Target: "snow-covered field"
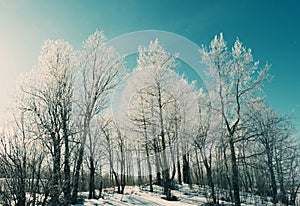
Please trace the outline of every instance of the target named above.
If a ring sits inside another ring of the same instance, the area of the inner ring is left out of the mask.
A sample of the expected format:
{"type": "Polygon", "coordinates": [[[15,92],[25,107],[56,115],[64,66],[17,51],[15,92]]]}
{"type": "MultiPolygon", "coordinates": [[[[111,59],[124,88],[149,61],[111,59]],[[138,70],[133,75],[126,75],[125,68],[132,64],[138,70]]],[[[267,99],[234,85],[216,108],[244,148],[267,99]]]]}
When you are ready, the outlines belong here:
{"type": "MultiPolygon", "coordinates": [[[[93,199],[91,200],[87,199],[87,193],[81,193],[84,198],[84,203],[75,205],[78,206],[94,206],[99,205],[122,206],[136,205],[161,206],[170,206],[203,205],[209,201],[197,186],[193,186],[191,190],[188,185],[184,185],[177,190],[172,190],[172,194],[179,198],[178,201],[167,201],[162,198],[162,188],[157,186],[154,187],[154,193],[149,192],[148,188],[130,187],[131,186],[126,187],[124,195],[113,193],[112,190],[105,190],[103,199],[101,198],[97,200],[93,199]]],[[[245,195],[244,197],[241,197],[242,205],[273,205],[269,202],[264,202],[264,204],[261,204],[261,199],[257,196],[249,196],[245,195]]],[[[220,205],[232,205],[231,203],[219,200],[220,205]]]]}
{"type": "MultiPolygon", "coordinates": [[[[85,198],[84,204],[79,204],[76,206],[83,205],[87,206],[102,205],[113,205],[117,206],[130,205],[145,205],[162,206],[166,206],[197,205],[201,205],[206,202],[206,198],[202,196],[198,196],[191,194],[184,194],[185,192],[176,191],[172,191],[172,194],[178,197],[180,199],[177,201],[167,201],[161,198],[164,196],[161,194],[162,188],[156,186],[154,189],[155,193],[151,193],[146,190],[146,188],[142,189],[138,187],[131,187],[126,187],[124,195],[108,192],[104,192],[104,199],[94,200],[89,200],[85,198]]],[[[87,197],[87,194],[83,194],[83,196],[87,197]]]]}

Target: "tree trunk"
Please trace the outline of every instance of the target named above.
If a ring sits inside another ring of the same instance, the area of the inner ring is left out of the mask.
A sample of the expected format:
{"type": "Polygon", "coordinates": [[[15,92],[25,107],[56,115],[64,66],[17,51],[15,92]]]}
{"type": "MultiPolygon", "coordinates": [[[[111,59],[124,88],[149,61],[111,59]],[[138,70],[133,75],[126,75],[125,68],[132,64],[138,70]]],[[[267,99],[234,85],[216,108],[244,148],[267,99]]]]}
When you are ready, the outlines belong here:
{"type": "Polygon", "coordinates": [[[44,196],[42,204],[42,206],[46,206],[48,197],[49,197],[49,192],[47,191],[45,192],[43,193],[45,193],[44,196]]]}
{"type": "MultiPolygon", "coordinates": [[[[83,160],[84,149],[84,145],[82,142],[79,151],[78,158],[76,164],[74,179],[73,185],[72,198],[72,204],[76,204],[77,202],[78,192],[79,182],[80,172],[83,160]]],[[[84,137],[84,143],[85,141],[86,137],[85,139],[84,137]]]]}
{"type": "Polygon", "coordinates": [[[100,181],[99,194],[98,199],[101,198],[102,198],[102,193],[103,185],[103,181],[102,180],[100,181]]]}
{"type": "Polygon", "coordinates": [[[148,170],[149,174],[149,178],[150,192],[153,192],[152,171],[150,158],[149,149],[149,144],[148,146],[149,142],[148,139],[147,126],[145,117],[143,115],[143,121],[144,131],[144,135],[146,143],[145,145],[147,160],[148,170]]]}
{"type": "Polygon", "coordinates": [[[204,158],[204,165],[206,169],[207,178],[208,184],[211,189],[211,197],[213,200],[213,204],[216,204],[217,203],[216,198],[214,184],[212,176],[212,172],[211,167],[208,162],[206,158],[204,158]]]}
{"type": "Polygon", "coordinates": [[[270,175],[271,180],[272,194],[272,201],[275,205],[278,202],[277,197],[277,186],[276,182],[275,175],[273,168],[273,163],[272,156],[271,156],[269,147],[267,145],[267,151],[268,155],[267,153],[268,163],[268,168],[270,175]]]}
{"type": "Polygon", "coordinates": [[[284,176],[282,167],[282,163],[281,163],[282,161],[281,154],[277,154],[276,156],[275,154],[276,166],[276,170],[278,178],[278,180],[280,185],[279,189],[280,187],[280,194],[278,198],[277,196],[277,202],[278,200],[282,203],[288,205],[288,200],[286,191],[284,185],[284,180],[283,176],[284,176]]]}
{"type": "Polygon", "coordinates": [[[66,126],[65,124],[63,125],[64,129],[64,139],[65,147],[64,164],[64,188],[63,186],[64,191],[65,205],[69,205],[71,202],[71,181],[70,172],[69,155],[70,155],[69,148],[69,141],[66,126]]]}
{"type": "Polygon", "coordinates": [[[17,204],[15,205],[21,206],[25,206],[26,204],[26,199],[25,184],[25,178],[24,180],[22,173],[19,178],[18,176],[18,178],[20,182],[15,184],[18,184],[19,188],[17,189],[18,191],[17,195],[16,193],[17,200],[17,204]]]}
{"type": "Polygon", "coordinates": [[[26,184],[25,182],[27,178],[26,170],[26,156],[25,154],[22,158],[22,161],[17,165],[19,168],[17,172],[19,173],[18,175],[18,179],[19,179],[17,184],[18,188],[17,186],[19,192],[16,194],[18,201],[18,205],[23,206],[25,206],[26,202],[26,184]]]}
{"type": "Polygon", "coordinates": [[[177,170],[178,184],[182,185],[182,178],[181,167],[180,160],[179,151],[179,147],[177,143],[177,158],[178,156],[177,163],[177,170]]]}
{"type": "Polygon", "coordinates": [[[89,194],[88,199],[94,199],[96,198],[95,193],[95,171],[94,160],[91,156],[90,159],[90,172],[89,187],[89,194]]]}
{"type": "Polygon", "coordinates": [[[136,152],[137,158],[137,163],[138,177],[138,186],[140,187],[142,183],[142,178],[141,169],[141,165],[140,152],[139,145],[138,148],[136,152]]]}
{"type": "Polygon", "coordinates": [[[83,132],[80,144],[79,152],[77,161],[76,163],[75,172],[73,186],[72,197],[72,201],[71,199],[72,204],[76,204],[77,202],[78,193],[79,181],[80,172],[83,161],[84,150],[85,148],[85,144],[89,128],[89,124],[91,119],[91,116],[89,112],[88,111],[86,115],[84,118],[83,132]]]}
{"type": "Polygon", "coordinates": [[[229,187],[228,190],[229,188],[230,199],[233,200],[232,188],[232,184],[230,180],[230,178],[228,174],[229,174],[229,168],[227,162],[226,147],[223,147],[223,154],[224,162],[226,170],[225,177],[227,181],[229,187]]]}
{"type": "Polygon", "coordinates": [[[162,185],[162,182],[160,168],[160,163],[159,150],[156,138],[154,138],[154,143],[153,143],[155,155],[155,159],[156,171],[156,184],[158,185],[162,185]]]}
{"type": "Polygon", "coordinates": [[[149,178],[150,192],[153,192],[153,184],[152,175],[152,171],[150,157],[148,145],[148,142],[146,142],[146,148],[147,162],[148,166],[149,178]]]}
{"type": "Polygon", "coordinates": [[[199,159],[198,152],[197,153],[197,148],[195,148],[196,161],[197,167],[197,184],[200,186],[202,186],[203,182],[203,174],[199,159]]]}
{"type": "Polygon", "coordinates": [[[175,177],[176,173],[176,161],[175,156],[172,145],[171,146],[171,141],[169,138],[169,145],[170,151],[172,162],[172,169],[173,167],[172,172],[172,174],[170,180],[173,181],[175,177]]]}
{"type": "Polygon", "coordinates": [[[159,81],[157,85],[158,91],[158,102],[159,110],[160,128],[160,134],[162,149],[162,157],[163,165],[161,166],[165,167],[161,169],[163,169],[163,174],[164,192],[165,196],[166,194],[167,200],[170,200],[170,195],[169,197],[171,185],[170,176],[169,171],[170,173],[170,171],[167,159],[166,150],[166,140],[164,127],[163,112],[163,105],[162,100],[161,87],[159,81]]]}
{"type": "Polygon", "coordinates": [[[122,159],[122,164],[121,162],[122,166],[121,164],[122,169],[121,172],[122,170],[121,175],[121,189],[120,194],[124,194],[124,192],[126,184],[126,179],[125,164],[125,159],[122,159]]]}
{"type": "Polygon", "coordinates": [[[231,159],[232,169],[232,184],[234,192],[234,200],[235,206],[239,206],[241,205],[240,201],[239,188],[239,175],[237,162],[236,157],[234,144],[233,137],[231,137],[230,142],[231,159]]]}
{"type": "Polygon", "coordinates": [[[60,152],[61,152],[60,149],[59,141],[54,132],[53,133],[52,131],[51,136],[53,143],[53,156],[54,154],[53,161],[53,169],[52,188],[50,192],[51,202],[50,200],[50,205],[54,205],[58,203],[59,202],[60,188],[59,179],[60,181],[60,157],[61,159],[60,152]]]}
{"type": "Polygon", "coordinates": [[[120,194],[121,194],[121,187],[117,173],[113,170],[112,172],[114,176],[116,185],[117,185],[117,193],[120,194]]]}
{"type": "MultiPolygon", "coordinates": [[[[298,192],[298,191],[300,188],[300,184],[299,184],[295,186],[295,190],[294,188],[293,191],[292,190],[291,195],[289,203],[292,205],[296,205],[296,200],[298,192]]],[[[293,185],[295,185],[295,183],[293,180],[293,185]]]]}
{"type": "Polygon", "coordinates": [[[184,154],[183,157],[183,182],[190,185],[191,184],[190,169],[188,157],[188,154],[184,154]]]}
{"type": "Polygon", "coordinates": [[[125,156],[126,158],[126,152],[124,146],[125,148],[124,141],[120,132],[119,130],[118,132],[119,141],[119,145],[121,160],[121,175],[120,173],[121,177],[120,179],[121,181],[121,189],[120,194],[124,194],[125,187],[126,183],[126,161],[125,156]]]}

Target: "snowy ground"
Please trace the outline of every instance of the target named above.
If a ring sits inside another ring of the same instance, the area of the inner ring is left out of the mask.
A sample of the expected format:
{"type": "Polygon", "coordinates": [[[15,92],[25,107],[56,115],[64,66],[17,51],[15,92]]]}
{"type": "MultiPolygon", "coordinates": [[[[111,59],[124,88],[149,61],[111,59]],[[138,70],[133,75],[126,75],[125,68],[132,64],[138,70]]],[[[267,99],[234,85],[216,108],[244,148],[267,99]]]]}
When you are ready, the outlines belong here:
{"type": "Polygon", "coordinates": [[[124,195],[113,193],[104,193],[104,199],[95,200],[91,200],[85,199],[84,206],[107,205],[121,206],[126,205],[141,205],[166,206],[197,205],[201,205],[206,202],[206,198],[204,197],[189,195],[184,195],[183,192],[176,191],[172,191],[172,194],[180,198],[178,201],[167,201],[161,198],[163,196],[160,192],[162,188],[156,187],[155,190],[157,192],[151,193],[143,189],[143,190],[138,187],[126,187],[124,195]]]}
{"type": "MultiPolygon", "coordinates": [[[[155,186],[154,191],[156,192],[152,193],[148,192],[148,188],[144,188],[142,189],[138,187],[126,187],[124,195],[117,194],[109,191],[111,190],[107,190],[104,193],[104,199],[94,200],[90,200],[86,199],[87,195],[86,193],[81,194],[85,197],[84,204],[78,204],[75,206],[83,206],[81,205],[88,206],[106,205],[115,206],[143,205],[154,206],[179,206],[204,205],[207,201],[206,195],[201,194],[201,190],[195,186],[191,189],[186,185],[176,190],[172,190],[172,194],[180,199],[177,201],[167,201],[161,198],[164,196],[161,194],[162,188],[155,186]]],[[[252,197],[247,197],[241,198],[243,202],[242,206],[243,205],[260,205],[260,198],[251,196],[252,197]]],[[[232,205],[228,202],[225,202],[220,200],[220,204],[225,205],[232,205]]],[[[263,204],[264,205],[272,205],[270,202],[263,204]]]]}

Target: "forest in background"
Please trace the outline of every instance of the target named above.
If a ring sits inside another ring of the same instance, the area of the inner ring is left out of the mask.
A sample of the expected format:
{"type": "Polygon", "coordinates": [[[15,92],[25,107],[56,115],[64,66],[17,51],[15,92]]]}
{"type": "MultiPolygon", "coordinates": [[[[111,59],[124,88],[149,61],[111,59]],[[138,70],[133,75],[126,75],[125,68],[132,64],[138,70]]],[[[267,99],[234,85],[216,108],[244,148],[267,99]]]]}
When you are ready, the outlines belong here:
{"type": "Polygon", "coordinates": [[[116,192],[122,194],[127,185],[148,185],[151,193],[154,184],[163,186],[166,200],[175,200],[172,191],[176,189],[176,184],[190,184],[207,185],[209,189],[209,202],[217,205],[220,191],[227,191],[221,196],[237,205],[241,205],[240,192],[245,191],[265,197],[270,196],[273,203],[295,204],[300,185],[300,161],[299,142],[296,138],[291,116],[279,114],[268,105],[264,97],[263,86],[270,78],[268,71],[270,66],[261,64],[253,59],[251,52],[237,39],[232,47],[228,47],[222,34],[215,36],[208,47],[203,47],[199,52],[199,61],[207,66],[205,88],[198,88],[196,82],[190,81],[174,72],[179,63],[180,55],[168,53],[156,38],[147,45],[138,47],[137,66],[128,78],[129,70],[126,66],[125,58],[113,48],[106,45],[106,37],[102,31],[96,31],[83,43],[81,51],[74,51],[71,44],[63,40],[47,40],[42,47],[36,68],[20,77],[18,84],[18,94],[12,109],[12,113],[0,135],[0,167],[1,177],[0,198],[3,204],[14,205],[68,205],[77,203],[79,191],[89,191],[89,199],[101,197],[102,188],[116,186],[116,192]],[[126,87],[118,99],[120,103],[117,112],[112,112],[111,102],[115,100],[113,91],[127,76],[126,87]]]}

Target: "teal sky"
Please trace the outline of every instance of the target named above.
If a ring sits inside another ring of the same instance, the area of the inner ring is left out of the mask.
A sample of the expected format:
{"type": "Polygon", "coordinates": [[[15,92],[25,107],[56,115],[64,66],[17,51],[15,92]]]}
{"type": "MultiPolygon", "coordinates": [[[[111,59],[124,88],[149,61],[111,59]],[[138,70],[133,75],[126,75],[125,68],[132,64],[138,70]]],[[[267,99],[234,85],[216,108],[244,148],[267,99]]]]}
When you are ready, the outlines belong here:
{"type": "Polygon", "coordinates": [[[197,0],[193,1],[171,0],[129,0],[123,1],[81,0],[0,0],[0,116],[10,104],[14,93],[15,81],[20,73],[28,71],[37,63],[37,58],[44,40],[49,39],[64,39],[70,42],[76,49],[80,48],[81,42],[97,29],[103,30],[109,39],[130,32],[142,30],[162,30],[172,32],[184,36],[199,45],[208,45],[210,41],[216,34],[223,32],[227,43],[232,44],[237,36],[248,47],[252,49],[254,57],[263,64],[268,62],[272,64],[272,68],[270,72],[274,77],[273,81],[265,86],[267,100],[274,109],[281,113],[287,113],[294,112],[296,127],[300,130],[300,19],[299,11],[300,1],[296,0],[197,0]]]}

